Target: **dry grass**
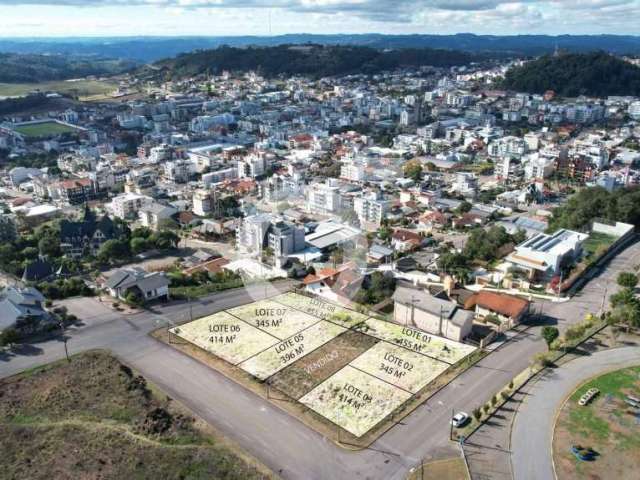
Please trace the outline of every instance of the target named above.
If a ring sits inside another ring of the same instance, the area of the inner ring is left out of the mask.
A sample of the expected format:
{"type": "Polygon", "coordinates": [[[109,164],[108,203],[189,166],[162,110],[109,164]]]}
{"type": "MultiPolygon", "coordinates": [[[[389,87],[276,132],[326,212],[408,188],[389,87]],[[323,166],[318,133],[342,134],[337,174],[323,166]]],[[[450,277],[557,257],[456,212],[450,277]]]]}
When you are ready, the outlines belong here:
{"type": "Polygon", "coordinates": [[[466,480],[469,478],[464,461],[460,457],[426,463],[415,469],[409,476],[407,480],[466,480]]]}
{"type": "Polygon", "coordinates": [[[242,479],[274,478],[267,469],[242,452],[203,422],[194,418],[186,409],[164,395],[106,352],[95,351],[72,357],[71,363],[62,361],[32,370],[6,380],[0,384],[0,450],[2,454],[2,479],[134,479],[138,478],[197,479],[242,479]]]}

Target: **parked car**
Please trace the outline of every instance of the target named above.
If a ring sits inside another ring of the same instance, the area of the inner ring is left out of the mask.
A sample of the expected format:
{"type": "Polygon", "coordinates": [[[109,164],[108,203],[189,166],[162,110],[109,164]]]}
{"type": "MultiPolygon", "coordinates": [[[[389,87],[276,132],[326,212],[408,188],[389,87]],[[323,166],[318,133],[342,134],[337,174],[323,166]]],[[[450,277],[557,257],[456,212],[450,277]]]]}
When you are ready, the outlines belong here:
{"type": "Polygon", "coordinates": [[[459,428],[463,426],[468,422],[469,418],[470,418],[468,414],[464,412],[457,412],[459,413],[455,414],[451,421],[451,425],[452,425],[457,428],[459,428]]]}

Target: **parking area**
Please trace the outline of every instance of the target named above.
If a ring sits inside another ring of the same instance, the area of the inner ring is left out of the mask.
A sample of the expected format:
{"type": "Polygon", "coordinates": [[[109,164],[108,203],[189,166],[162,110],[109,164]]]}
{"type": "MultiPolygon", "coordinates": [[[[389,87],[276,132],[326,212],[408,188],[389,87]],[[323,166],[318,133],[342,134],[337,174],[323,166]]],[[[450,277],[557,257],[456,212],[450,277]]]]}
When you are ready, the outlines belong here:
{"type": "Polygon", "coordinates": [[[123,317],[120,313],[115,311],[106,304],[101,302],[98,297],[77,297],[56,301],[53,308],[62,306],[66,307],[69,314],[75,315],[79,319],[79,323],[75,324],[75,328],[99,325],[123,317]]]}

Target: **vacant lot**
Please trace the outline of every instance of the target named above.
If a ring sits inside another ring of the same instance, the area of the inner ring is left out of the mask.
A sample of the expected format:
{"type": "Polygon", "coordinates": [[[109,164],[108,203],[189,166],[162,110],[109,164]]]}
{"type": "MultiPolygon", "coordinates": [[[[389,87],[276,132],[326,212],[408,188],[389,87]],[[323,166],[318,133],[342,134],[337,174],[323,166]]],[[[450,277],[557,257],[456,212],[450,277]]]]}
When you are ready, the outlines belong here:
{"type": "Polygon", "coordinates": [[[55,122],[43,122],[40,123],[25,125],[13,128],[15,131],[27,137],[37,138],[44,137],[49,137],[65,133],[77,132],[78,130],[68,126],[55,122]]]}
{"type": "Polygon", "coordinates": [[[415,352],[449,364],[454,364],[471,354],[475,349],[475,347],[426,333],[426,332],[409,327],[404,327],[394,323],[371,318],[356,328],[365,333],[415,352]]]}
{"type": "Polygon", "coordinates": [[[289,365],[302,358],[347,330],[343,327],[326,321],[320,321],[271,347],[239,364],[240,368],[250,373],[259,379],[264,380],[289,365]]]}
{"type": "Polygon", "coordinates": [[[312,352],[293,364],[280,371],[268,381],[271,385],[293,398],[298,399],[314,388],[378,342],[375,338],[361,333],[349,330],[312,352]]]}
{"type": "Polygon", "coordinates": [[[369,317],[367,315],[343,308],[337,305],[318,299],[296,294],[289,292],[273,298],[273,300],[279,303],[307,313],[319,318],[328,320],[348,328],[350,328],[364,321],[369,317]]]}
{"type": "Polygon", "coordinates": [[[436,461],[419,466],[412,472],[408,478],[408,480],[467,480],[469,477],[464,461],[458,457],[456,458],[436,461]]]}
{"type": "Polygon", "coordinates": [[[228,310],[229,313],[243,320],[257,328],[276,337],[281,340],[283,340],[308,327],[318,322],[318,318],[299,311],[291,307],[269,300],[264,300],[250,304],[241,306],[228,310]]]}
{"type": "Polygon", "coordinates": [[[0,450],[2,454],[2,479],[141,479],[156,478],[179,479],[243,479],[274,478],[265,468],[237,449],[203,422],[195,419],[180,405],[175,403],[106,352],[90,352],[72,358],[71,362],[62,361],[4,380],[0,385],[0,450]]]}
{"type": "Polygon", "coordinates": [[[388,415],[413,395],[368,374],[348,365],[301,398],[300,402],[359,438],[379,423],[388,415]]]}
{"type": "Polygon", "coordinates": [[[212,315],[198,319],[194,321],[172,329],[173,333],[207,351],[214,354],[235,365],[278,343],[279,339],[254,327],[241,319],[223,311],[212,315]]]}
{"type": "Polygon", "coordinates": [[[293,293],[287,293],[220,312],[165,331],[159,330],[153,335],[194,357],[295,415],[324,435],[339,441],[368,445],[394,423],[384,420],[407,414],[463,367],[449,368],[474,351],[474,347],[380,320],[326,301],[293,293]]]}
{"type": "Polygon", "coordinates": [[[351,365],[358,369],[406,391],[416,393],[438,376],[449,368],[449,364],[406,349],[388,342],[381,341],[373,347],[354,360],[351,365]]]}
{"type": "Polygon", "coordinates": [[[554,436],[554,460],[559,480],[574,479],[636,478],[640,463],[640,410],[630,406],[624,401],[626,395],[640,396],[640,367],[634,367],[606,374],[588,382],[582,386],[567,400],[559,415],[554,436]],[[596,454],[594,461],[579,461],[570,451],[572,444],[595,450],[596,454]],[[601,393],[586,406],[578,406],[578,399],[591,387],[598,388],[601,393]]]}

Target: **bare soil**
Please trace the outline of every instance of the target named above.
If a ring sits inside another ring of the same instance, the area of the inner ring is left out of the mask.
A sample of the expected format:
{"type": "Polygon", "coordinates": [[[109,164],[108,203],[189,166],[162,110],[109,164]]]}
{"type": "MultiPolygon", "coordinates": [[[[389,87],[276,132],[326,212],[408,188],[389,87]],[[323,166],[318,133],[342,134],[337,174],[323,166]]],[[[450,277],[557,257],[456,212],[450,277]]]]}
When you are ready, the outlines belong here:
{"type": "Polygon", "coordinates": [[[268,383],[294,399],[299,399],[314,388],[378,342],[377,338],[350,330],[345,332],[326,344],[310,353],[291,365],[280,371],[269,379],[268,383]]]}

